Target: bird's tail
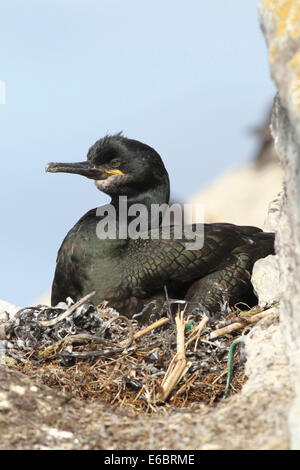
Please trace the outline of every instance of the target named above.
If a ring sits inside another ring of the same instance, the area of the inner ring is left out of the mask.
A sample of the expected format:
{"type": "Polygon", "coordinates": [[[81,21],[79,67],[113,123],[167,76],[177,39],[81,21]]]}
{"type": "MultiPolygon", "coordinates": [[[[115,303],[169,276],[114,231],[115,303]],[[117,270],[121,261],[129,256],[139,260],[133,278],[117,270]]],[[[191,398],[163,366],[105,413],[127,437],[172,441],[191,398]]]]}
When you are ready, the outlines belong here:
{"type": "Polygon", "coordinates": [[[247,243],[243,246],[238,247],[234,252],[243,252],[245,247],[248,254],[252,253],[251,254],[251,259],[253,263],[259,259],[271,255],[275,254],[275,249],[274,245],[275,239],[275,233],[258,231],[249,235],[249,231],[247,234],[247,243]]]}
{"type": "Polygon", "coordinates": [[[265,250],[271,252],[268,254],[275,254],[274,244],[275,242],[275,233],[269,232],[258,232],[253,235],[253,237],[254,241],[258,244],[262,246],[265,250]]]}

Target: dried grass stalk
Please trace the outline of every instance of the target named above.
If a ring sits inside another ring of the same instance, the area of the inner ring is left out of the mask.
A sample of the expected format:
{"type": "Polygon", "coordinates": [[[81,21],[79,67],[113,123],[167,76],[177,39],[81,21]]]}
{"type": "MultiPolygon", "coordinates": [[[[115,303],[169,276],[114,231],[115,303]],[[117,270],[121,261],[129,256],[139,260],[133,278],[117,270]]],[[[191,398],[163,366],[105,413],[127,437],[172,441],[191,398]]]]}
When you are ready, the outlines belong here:
{"type": "Polygon", "coordinates": [[[190,337],[186,343],[186,347],[187,346],[193,341],[195,341],[194,351],[198,350],[197,349],[198,342],[202,331],[208,322],[209,318],[205,315],[204,315],[201,320],[199,324],[191,331],[191,333],[190,337]]]}
{"type": "Polygon", "coordinates": [[[185,327],[187,322],[184,319],[184,310],[177,313],[175,320],[177,329],[177,352],[171,361],[169,366],[156,397],[156,401],[165,401],[168,397],[173,389],[185,374],[191,365],[192,363],[186,361],[185,350],[185,342],[184,337],[185,327]]]}

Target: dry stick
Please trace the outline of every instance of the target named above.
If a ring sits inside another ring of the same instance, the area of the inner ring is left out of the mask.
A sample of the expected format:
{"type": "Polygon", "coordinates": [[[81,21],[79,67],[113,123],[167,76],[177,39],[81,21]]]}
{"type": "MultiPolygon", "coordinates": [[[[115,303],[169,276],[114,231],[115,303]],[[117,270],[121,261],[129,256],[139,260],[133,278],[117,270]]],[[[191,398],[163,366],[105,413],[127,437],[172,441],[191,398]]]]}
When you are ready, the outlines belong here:
{"type": "Polygon", "coordinates": [[[38,352],[38,356],[41,358],[49,358],[54,356],[57,352],[58,348],[62,345],[66,346],[78,341],[83,342],[93,341],[97,344],[102,343],[100,344],[110,345],[112,343],[102,338],[97,337],[97,336],[85,333],[79,333],[79,334],[68,336],[59,340],[51,345],[38,352]]]}
{"type": "Polygon", "coordinates": [[[51,320],[47,321],[39,321],[39,324],[44,327],[47,327],[52,326],[56,324],[64,319],[71,314],[80,306],[86,301],[90,298],[95,295],[96,291],[93,291],[68,308],[67,310],[57,317],[51,320]]]}
{"type": "Polygon", "coordinates": [[[161,389],[156,397],[156,401],[165,401],[171,392],[172,390],[188,370],[192,363],[186,361],[185,352],[185,348],[184,335],[185,327],[187,322],[184,319],[184,310],[177,313],[175,320],[177,329],[177,352],[171,361],[170,365],[161,384],[161,389]]]}
{"type": "MultiPolygon", "coordinates": [[[[233,323],[225,327],[218,329],[214,331],[210,334],[209,339],[215,339],[221,336],[231,332],[245,327],[245,322],[243,321],[244,322],[239,322],[233,323]]],[[[275,308],[270,308],[270,309],[248,317],[244,317],[246,322],[249,323],[255,323],[262,319],[263,318],[270,315],[271,314],[275,314],[279,311],[275,308]]]]}
{"type": "MultiPolygon", "coordinates": [[[[152,324],[146,327],[133,335],[133,341],[145,335],[149,332],[156,328],[157,328],[171,320],[168,319],[170,318],[164,317],[163,317],[152,324]]],[[[120,342],[120,344],[121,346],[127,342],[129,340],[124,340],[120,342]]]]}
{"type": "Polygon", "coordinates": [[[277,307],[273,307],[264,311],[251,316],[252,315],[245,317],[243,315],[243,320],[244,320],[248,323],[255,323],[261,319],[267,316],[272,314],[277,315],[279,311],[277,307]]]}
{"type": "Polygon", "coordinates": [[[242,323],[233,323],[225,327],[215,330],[210,334],[209,339],[212,340],[236,330],[243,328],[244,324],[242,323]]]}

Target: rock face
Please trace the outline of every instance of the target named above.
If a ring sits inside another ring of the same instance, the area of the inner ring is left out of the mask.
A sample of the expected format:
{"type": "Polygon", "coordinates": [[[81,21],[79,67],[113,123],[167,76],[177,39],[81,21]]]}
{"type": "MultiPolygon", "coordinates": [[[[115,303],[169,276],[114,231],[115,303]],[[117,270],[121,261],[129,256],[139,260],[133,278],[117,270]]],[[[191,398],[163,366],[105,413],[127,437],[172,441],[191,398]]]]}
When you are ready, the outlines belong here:
{"type": "Polygon", "coordinates": [[[275,301],[279,300],[281,292],[279,277],[279,273],[278,262],[277,256],[270,255],[265,258],[259,260],[254,264],[251,281],[253,285],[256,296],[257,296],[259,305],[264,306],[275,301]]]}
{"type": "Polygon", "coordinates": [[[290,362],[290,374],[296,394],[296,399],[290,413],[290,426],[291,448],[300,450],[300,298],[299,294],[300,290],[300,3],[296,1],[280,0],[262,0],[259,11],[260,23],[268,46],[271,74],[279,92],[274,102],[272,120],[272,133],[275,140],[275,147],[280,159],[284,173],[283,180],[284,186],[281,211],[277,229],[276,246],[279,262],[282,293],[281,304],[281,323],[290,362]]]}
{"type": "MultiPolygon", "coordinates": [[[[282,290],[279,273],[279,266],[278,255],[271,255],[259,260],[254,265],[251,280],[257,297],[259,305],[263,306],[280,300],[282,292],[282,290]]],[[[282,197],[281,193],[276,199],[269,204],[268,216],[263,227],[264,231],[269,232],[277,232],[279,222],[282,197]]]]}

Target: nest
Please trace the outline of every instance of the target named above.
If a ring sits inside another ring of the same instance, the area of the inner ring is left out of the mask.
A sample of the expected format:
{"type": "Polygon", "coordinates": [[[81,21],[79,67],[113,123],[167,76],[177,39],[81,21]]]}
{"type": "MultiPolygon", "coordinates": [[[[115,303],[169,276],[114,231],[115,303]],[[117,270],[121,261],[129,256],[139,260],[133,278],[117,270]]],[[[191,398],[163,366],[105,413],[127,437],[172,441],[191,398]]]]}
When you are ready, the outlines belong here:
{"type": "Polygon", "coordinates": [[[24,308],[0,325],[0,352],[8,367],[18,370],[50,387],[58,389],[68,398],[75,398],[88,401],[101,401],[114,406],[125,407],[135,413],[155,412],[171,408],[191,408],[200,403],[213,405],[223,398],[225,390],[231,394],[239,391],[245,380],[243,347],[238,347],[234,354],[230,391],[228,377],[228,356],[231,344],[238,338],[247,334],[255,323],[271,311],[259,308],[243,311],[237,306],[234,310],[223,309],[217,319],[211,319],[206,312],[197,310],[189,316],[185,315],[186,304],[182,301],[167,301],[155,319],[150,317],[147,324],[139,322],[138,317],[130,319],[121,315],[104,303],[96,307],[88,301],[93,293],[74,303],[70,299],[54,308],[42,305],[24,308]]]}

